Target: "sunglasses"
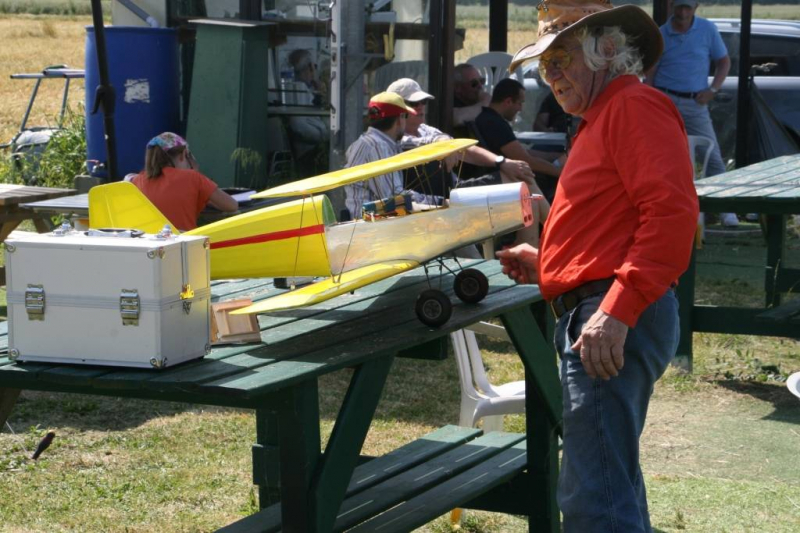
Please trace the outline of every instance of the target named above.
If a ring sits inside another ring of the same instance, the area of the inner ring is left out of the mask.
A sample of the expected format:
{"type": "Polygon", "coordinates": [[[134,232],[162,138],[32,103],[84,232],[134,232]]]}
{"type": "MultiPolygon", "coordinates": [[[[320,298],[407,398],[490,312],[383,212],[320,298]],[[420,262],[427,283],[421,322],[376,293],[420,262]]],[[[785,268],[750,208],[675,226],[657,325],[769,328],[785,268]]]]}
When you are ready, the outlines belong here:
{"type": "Polygon", "coordinates": [[[412,108],[416,109],[425,106],[426,102],[425,100],[422,100],[417,102],[413,102],[405,101],[405,105],[412,108]]]}
{"type": "Polygon", "coordinates": [[[486,78],[484,77],[479,77],[481,78],[477,78],[470,81],[470,85],[472,88],[476,88],[484,86],[486,82],[486,78]]]}
{"type": "Polygon", "coordinates": [[[559,48],[554,50],[546,57],[540,57],[538,67],[540,75],[544,78],[548,69],[555,69],[562,71],[569,67],[572,61],[572,56],[571,52],[582,47],[579,45],[568,49],[563,49],[559,48]]]}

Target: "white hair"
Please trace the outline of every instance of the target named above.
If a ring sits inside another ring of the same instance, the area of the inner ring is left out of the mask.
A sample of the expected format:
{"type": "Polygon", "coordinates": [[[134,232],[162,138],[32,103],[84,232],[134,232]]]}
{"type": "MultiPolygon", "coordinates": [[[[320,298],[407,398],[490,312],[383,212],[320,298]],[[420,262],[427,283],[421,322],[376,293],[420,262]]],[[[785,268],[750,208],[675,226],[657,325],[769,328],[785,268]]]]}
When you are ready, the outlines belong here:
{"type": "Polygon", "coordinates": [[[595,71],[607,68],[609,73],[609,80],[621,75],[631,74],[641,76],[643,72],[643,65],[640,51],[631,42],[631,38],[623,32],[619,26],[607,27],[581,28],[576,31],[576,36],[582,47],[584,55],[584,61],[590,70],[595,71]]]}

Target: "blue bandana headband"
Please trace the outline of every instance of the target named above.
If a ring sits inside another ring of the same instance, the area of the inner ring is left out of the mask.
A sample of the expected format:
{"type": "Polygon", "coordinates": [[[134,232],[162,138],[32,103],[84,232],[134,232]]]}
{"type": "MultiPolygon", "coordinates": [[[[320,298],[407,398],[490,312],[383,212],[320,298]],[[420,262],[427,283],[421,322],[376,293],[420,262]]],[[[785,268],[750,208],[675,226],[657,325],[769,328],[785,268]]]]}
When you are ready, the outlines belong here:
{"type": "Polygon", "coordinates": [[[159,147],[166,151],[168,151],[178,147],[188,147],[188,143],[183,138],[176,134],[171,132],[165,132],[149,140],[147,146],[148,148],[159,147]]]}

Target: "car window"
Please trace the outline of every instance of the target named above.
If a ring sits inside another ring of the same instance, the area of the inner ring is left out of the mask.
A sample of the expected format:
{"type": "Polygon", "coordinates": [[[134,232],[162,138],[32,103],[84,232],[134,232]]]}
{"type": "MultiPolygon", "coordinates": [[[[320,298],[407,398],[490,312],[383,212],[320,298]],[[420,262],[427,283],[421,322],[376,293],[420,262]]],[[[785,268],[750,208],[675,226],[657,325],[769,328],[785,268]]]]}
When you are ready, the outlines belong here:
{"type": "MultiPolygon", "coordinates": [[[[750,66],[768,63],[774,63],[777,65],[766,75],[775,76],[800,76],[800,38],[790,36],[751,34],[751,51],[750,66]]],[[[738,77],[739,61],[740,33],[736,32],[720,32],[732,62],[731,69],[729,75],[738,77]]],[[[709,71],[713,73],[713,66],[709,71]]]]}

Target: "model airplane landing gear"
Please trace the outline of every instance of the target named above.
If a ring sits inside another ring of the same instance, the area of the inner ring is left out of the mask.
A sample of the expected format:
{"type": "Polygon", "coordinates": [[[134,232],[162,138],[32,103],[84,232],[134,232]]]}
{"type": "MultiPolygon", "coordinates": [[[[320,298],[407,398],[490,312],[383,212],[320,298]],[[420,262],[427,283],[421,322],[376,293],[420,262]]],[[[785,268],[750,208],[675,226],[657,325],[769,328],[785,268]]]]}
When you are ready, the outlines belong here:
{"type": "Polygon", "coordinates": [[[488,294],[489,285],[487,277],[480,271],[476,269],[465,269],[458,273],[454,282],[454,291],[460,300],[466,303],[477,303],[483,300],[488,294]]]}
{"type": "Polygon", "coordinates": [[[439,290],[435,289],[427,289],[420,293],[417,299],[415,309],[419,320],[425,324],[432,327],[438,327],[446,323],[452,315],[452,304],[446,294],[439,290]]]}

